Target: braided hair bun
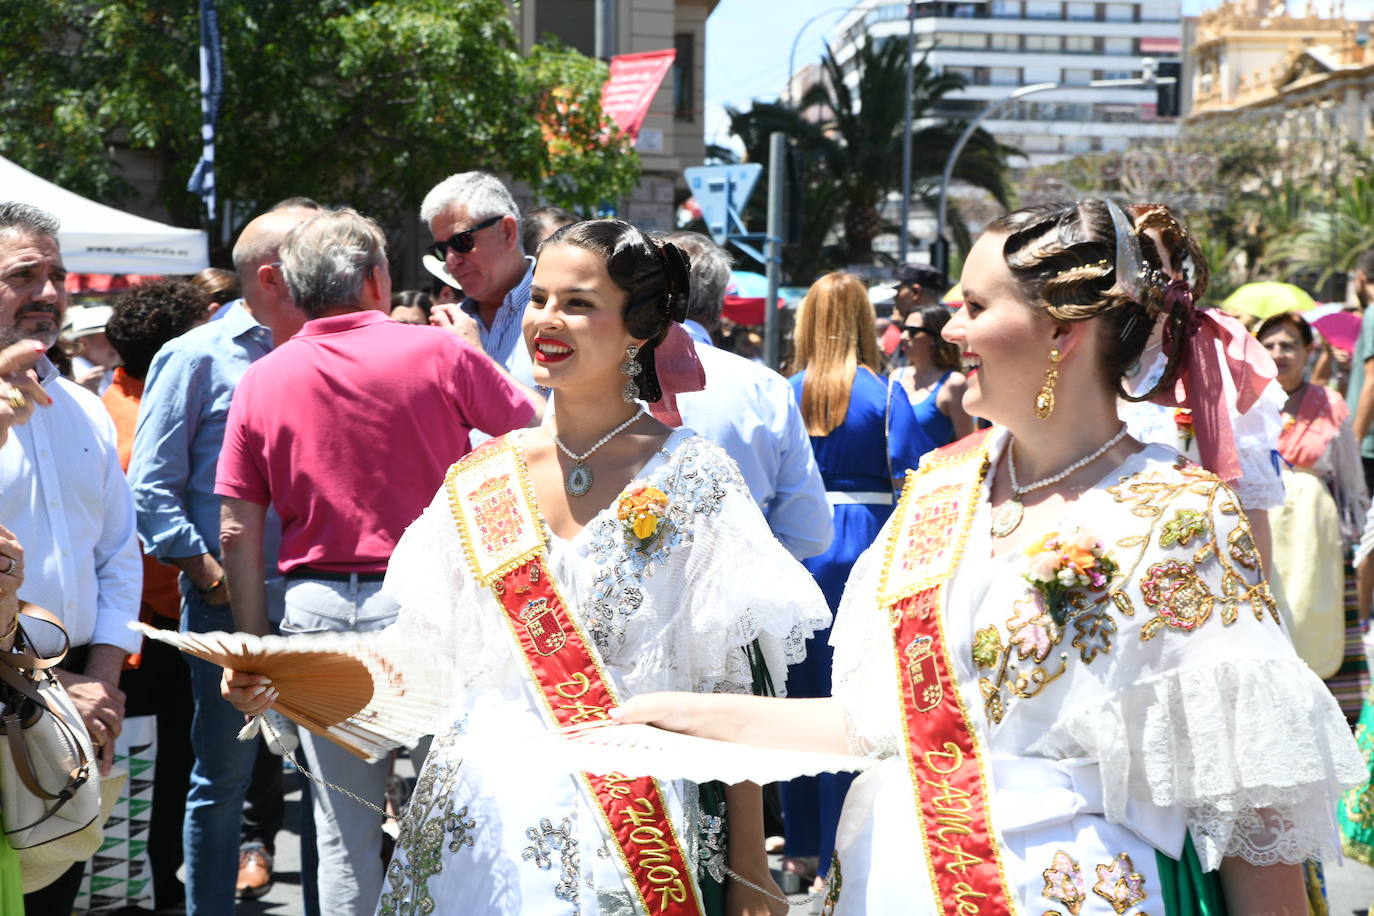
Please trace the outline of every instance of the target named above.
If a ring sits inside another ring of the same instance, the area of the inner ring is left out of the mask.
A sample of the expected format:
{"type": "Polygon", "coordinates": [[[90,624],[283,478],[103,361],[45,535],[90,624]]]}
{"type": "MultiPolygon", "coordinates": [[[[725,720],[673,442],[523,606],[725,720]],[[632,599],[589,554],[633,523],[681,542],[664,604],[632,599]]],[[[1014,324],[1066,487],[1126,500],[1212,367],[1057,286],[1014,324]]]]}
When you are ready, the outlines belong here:
{"type": "Polygon", "coordinates": [[[989,224],[987,232],[1007,233],[1002,255],[1027,299],[1059,322],[1101,319],[1103,370],[1122,398],[1145,401],[1173,382],[1182,355],[1181,334],[1166,335],[1166,371],[1157,384],[1149,391],[1134,396],[1125,389],[1124,378],[1138,363],[1160,317],[1184,327],[1189,316],[1168,314],[1178,306],[1166,304],[1166,290],[1175,279],[1185,280],[1197,298],[1205,291],[1209,272],[1197,242],[1167,207],[1153,204],[1125,207],[1124,235],[1119,233],[1108,202],[1098,199],[1044,204],[1017,210],[989,224]],[[1130,250],[1118,251],[1118,244],[1131,246],[1130,250]]]}

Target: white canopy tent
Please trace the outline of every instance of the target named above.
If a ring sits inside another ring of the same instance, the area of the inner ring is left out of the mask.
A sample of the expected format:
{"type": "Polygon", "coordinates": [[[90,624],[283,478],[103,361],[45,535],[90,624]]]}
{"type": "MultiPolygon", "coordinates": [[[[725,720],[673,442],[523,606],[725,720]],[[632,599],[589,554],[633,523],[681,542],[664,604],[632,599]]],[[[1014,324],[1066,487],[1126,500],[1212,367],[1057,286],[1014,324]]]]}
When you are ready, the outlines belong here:
{"type": "Polygon", "coordinates": [[[198,230],[178,228],[133,215],[79,196],[33,174],[0,156],[0,201],[19,201],[40,207],[56,215],[61,222],[59,237],[65,267],[72,273],[132,274],[191,274],[209,266],[206,232],[198,230]]]}

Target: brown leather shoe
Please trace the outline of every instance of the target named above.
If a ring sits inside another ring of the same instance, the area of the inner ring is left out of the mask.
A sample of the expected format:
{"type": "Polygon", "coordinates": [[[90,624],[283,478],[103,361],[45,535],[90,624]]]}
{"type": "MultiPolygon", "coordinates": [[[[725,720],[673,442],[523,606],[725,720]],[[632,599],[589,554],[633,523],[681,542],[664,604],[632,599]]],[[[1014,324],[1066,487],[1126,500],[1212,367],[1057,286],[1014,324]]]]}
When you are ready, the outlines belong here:
{"type": "Polygon", "coordinates": [[[268,893],[272,885],[272,856],[260,845],[250,845],[241,849],[240,859],[236,887],[238,897],[246,899],[258,898],[268,893]]]}

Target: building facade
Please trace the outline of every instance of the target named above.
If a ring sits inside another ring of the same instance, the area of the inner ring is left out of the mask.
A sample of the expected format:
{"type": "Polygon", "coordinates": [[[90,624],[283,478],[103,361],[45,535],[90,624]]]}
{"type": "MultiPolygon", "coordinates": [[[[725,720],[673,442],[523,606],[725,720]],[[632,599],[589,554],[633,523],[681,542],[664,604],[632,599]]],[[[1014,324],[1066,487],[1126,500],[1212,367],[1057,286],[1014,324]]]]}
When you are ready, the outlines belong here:
{"type": "Polygon", "coordinates": [[[1210,129],[1261,125],[1277,144],[1320,139],[1334,148],[1349,142],[1367,146],[1374,134],[1374,50],[1369,50],[1370,24],[1346,19],[1342,3],[1333,4],[1326,16],[1291,16],[1285,3],[1268,0],[1233,0],[1189,22],[1186,34],[1189,49],[1185,69],[1185,112],[1188,128],[1210,129]]]}
{"type": "MultiPolygon", "coordinates": [[[[1140,78],[1143,59],[1178,60],[1181,47],[1181,21],[1179,0],[1135,2],[1066,2],[1062,0],[982,0],[978,2],[915,2],[916,52],[939,71],[963,74],[968,84],[964,90],[949,94],[936,117],[967,120],[1022,86],[1055,82],[1063,88],[1035,94],[987,120],[983,126],[1004,144],[1022,151],[1026,158],[1012,160],[1013,168],[1036,167],[1088,152],[1124,150],[1174,137],[1178,129],[1178,119],[1157,117],[1157,93],[1153,87],[1096,88],[1089,85],[1093,80],[1140,78]]],[[[839,23],[831,45],[841,66],[849,67],[865,38],[877,41],[907,41],[907,3],[893,3],[856,10],[839,23]]]]}
{"type": "Polygon", "coordinates": [[[646,229],[667,231],[675,228],[675,204],[687,195],[681,172],[687,167],[701,164],[705,158],[704,123],[705,43],[706,20],[719,0],[523,0],[510,8],[523,50],[550,34],[590,57],[675,49],[675,66],[659,88],[635,145],[644,166],[640,185],[618,205],[618,215],[646,229]],[[602,31],[600,43],[596,32],[600,23],[602,31]]]}

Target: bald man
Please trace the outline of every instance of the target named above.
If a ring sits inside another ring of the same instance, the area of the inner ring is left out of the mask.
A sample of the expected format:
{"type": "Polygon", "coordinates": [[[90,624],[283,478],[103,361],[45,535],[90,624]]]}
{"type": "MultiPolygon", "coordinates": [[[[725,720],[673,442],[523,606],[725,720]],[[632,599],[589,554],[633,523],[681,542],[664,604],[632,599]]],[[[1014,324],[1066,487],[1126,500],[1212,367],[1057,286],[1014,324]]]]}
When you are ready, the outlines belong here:
{"type": "MultiPolygon", "coordinates": [[[[232,252],[243,298],[226,305],[217,319],[168,342],[155,356],[147,376],[129,470],[137,514],[138,531],[148,553],[181,569],[181,629],[196,632],[235,630],[220,560],[220,500],[213,488],[232,394],[248,366],[294,335],[306,319],[290,301],[278,264],[278,249],[289,230],[320,212],[312,202],[295,199],[255,218],[243,230],[232,252]]],[[[195,710],[191,738],[195,758],[184,819],[187,909],[191,916],[232,916],[241,865],[240,818],[258,744],[236,740],[244,719],[219,696],[219,668],[188,657],[195,710]]],[[[270,877],[270,849],[261,849],[265,864],[249,863],[270,877]]],[[[250,891],[264,892],[269,878],[263,878],[250,891]]]]}

